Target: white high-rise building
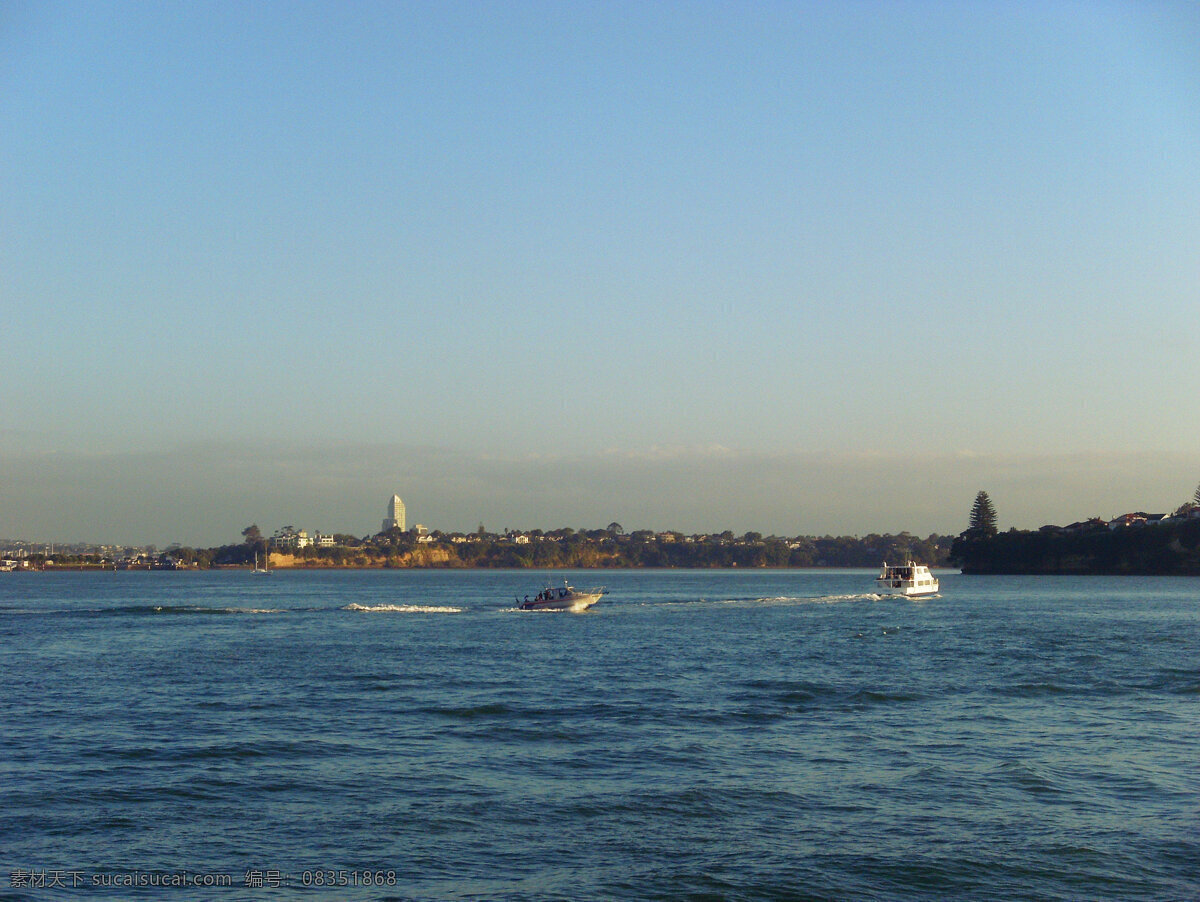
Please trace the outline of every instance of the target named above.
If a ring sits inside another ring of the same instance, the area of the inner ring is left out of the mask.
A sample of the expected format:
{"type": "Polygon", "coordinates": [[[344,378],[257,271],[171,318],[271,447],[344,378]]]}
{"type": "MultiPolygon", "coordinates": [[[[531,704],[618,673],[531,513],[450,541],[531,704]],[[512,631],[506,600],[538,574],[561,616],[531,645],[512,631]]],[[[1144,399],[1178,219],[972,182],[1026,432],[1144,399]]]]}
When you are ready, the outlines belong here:
{"type": "Polygon", "coordinates": [[[387,514],[382,523],[381,532],[385,532],[396,527],[402,531],[406,531],[406,514],[405,507],[399,495],[393,495],[387,506],[387,514]]]}

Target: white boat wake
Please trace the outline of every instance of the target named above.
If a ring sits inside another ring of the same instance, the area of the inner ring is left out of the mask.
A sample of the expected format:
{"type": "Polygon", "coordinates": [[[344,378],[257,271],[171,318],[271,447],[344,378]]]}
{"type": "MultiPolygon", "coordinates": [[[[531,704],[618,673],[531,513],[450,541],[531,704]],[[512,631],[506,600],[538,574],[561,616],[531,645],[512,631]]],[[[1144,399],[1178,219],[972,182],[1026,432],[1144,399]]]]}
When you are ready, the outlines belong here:
{"type": "Polygon", "coordinates": [[[460,607],[405,604],[397,605],[392,604],[364,605],[352,603],[341,608],[342,610],[366,613],[460,613],[464,610],[460,607]]]}

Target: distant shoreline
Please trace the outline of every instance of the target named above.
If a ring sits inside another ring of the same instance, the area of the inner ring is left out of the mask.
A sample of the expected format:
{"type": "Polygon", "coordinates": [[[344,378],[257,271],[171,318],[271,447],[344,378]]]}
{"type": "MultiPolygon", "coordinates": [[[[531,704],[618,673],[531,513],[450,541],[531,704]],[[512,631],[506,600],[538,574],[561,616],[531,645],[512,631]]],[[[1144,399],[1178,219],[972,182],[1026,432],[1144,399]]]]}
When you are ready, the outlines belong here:
{"type": "Polygon", "coordinates": [[[119,560],[84,554],[29,555],[3,561],[18,572],[41,571],[52,572],[193,571],[197,570],[248,571],[265,559],[272,570],[300,571],[409,570],[602,571],[643,570],[841,570],[878,568],[883,562],[913,560],[936,569],[960,569],[964,575],[1200,576],[1200,516],[1181,521],[1117,527],[1088,524],[1083,528],[983,533],[968,531],[956,538],[933,536],[923,540],[903,532],[900,536],[764,538],[758,534],[689,537],[641,532],[629,536],[602,530],[584,533],[565,530],[554,534],[487,536],[469,539],[398,533],[329,548],[308,548],[291,551],[269,550],[263,540],[205,549],[173,548],[119,560]]]}
{"type": "Polygon", "coordinates": [[[1200,576],[1200,519],[1194,518],[1181,522],[1116,527],[1101,525],[1075,531],[1011,531],[982,536],[962,535],[954,544],[950,557],[960,565],[965,575],[995,575],[1200,576]]]}
{"type": "MultiPolygon", "coordinates": [[[[523,567],[485,566],[425,566],[348,565],[329,566],[272,566],[271,572],[290,573],[304,572],[313,573],[341,571],[497,572],[591,571],[596,572],[647,571],[726,571],[749,572],[778,571],[877,571],[879,566],[859,565],[812,565],[808,566],[768,565],[751,567],[729,566],[672,566],[630,565],[608,566],[564,565],[523,567]]],[[[156,572],[187,574],[219,572],[233,574],[254,572],[252,568],[242,565],[216,565],[209,567],[186,567],[170,569],[147,567],[116,569],[110,565],[61,565],[42,568],[22,568],[11,572],[18,573],[100,573],[115,574],[156,572]]],[[[958,571],[957,567],[946,565],[930,569],[958,571]]]]}
{"type": "Polygon", "coordinates": [[[892,535],[793,537],[766,536],[757,533],[686,536],[675,532],[656,533],[640,530],[627,535],[614,523],[615,529],[465,535],[393,530],[360,540],[347,535],[337,544],[290,546],[254,535],[239,543],[210,548],[192,548],[173,545],[162,551],[151,547],[121,556],[90,549],[63,549],[56,553],[21,554],[22,562],[31,567],[90,569],[168,569],[251,568],[266,561],[272,569],[474,569],[550,570],[565,569],[790,569],[878,567],[885,561],[914,560],[934,568],[946,565],[953,538],[934,534],[924,539],[907,533],[892,535]]]}

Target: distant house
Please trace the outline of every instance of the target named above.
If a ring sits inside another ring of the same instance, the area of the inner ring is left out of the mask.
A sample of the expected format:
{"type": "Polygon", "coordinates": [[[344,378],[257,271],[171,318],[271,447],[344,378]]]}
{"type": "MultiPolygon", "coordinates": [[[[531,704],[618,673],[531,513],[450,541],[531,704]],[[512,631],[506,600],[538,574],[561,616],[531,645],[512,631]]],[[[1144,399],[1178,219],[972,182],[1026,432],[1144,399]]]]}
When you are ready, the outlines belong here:
{"type": "Polygon", "coordinates": [[[1135,512],[1122,515],[1111,520],[1108,525],[1110,529],[1114,530],[1122,528],[1145,525],[1148,519],[1149,515],[1144,512],[1135,512]]]}
{"type": "Polygon", "coordinates": [[[277,530],[271,538],[271,545],[277,548],[287,548],[302,549],[313,543],[306,530],[297,530],[290,525],[277,530]]]}
{"type": "Polygon", "coordinates": [[[1076,533],[1106,528],[1110,525],[1101,518],[1091,518],[1085,521],[1080,521],[1070,524],[1061,530],[1065,533],[1076,533]]]}

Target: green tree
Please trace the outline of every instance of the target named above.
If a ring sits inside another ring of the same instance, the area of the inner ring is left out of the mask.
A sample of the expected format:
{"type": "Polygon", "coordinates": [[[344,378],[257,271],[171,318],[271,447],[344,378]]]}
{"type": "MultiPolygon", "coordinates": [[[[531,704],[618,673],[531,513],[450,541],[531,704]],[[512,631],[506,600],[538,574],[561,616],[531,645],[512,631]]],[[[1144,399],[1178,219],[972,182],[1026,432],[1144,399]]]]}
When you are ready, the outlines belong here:
{"type": "Polygon", "coordinates": [[[247,545],[256,545],[262,538],[261,530],[256,524],[252,524],[241,531],[241,533],[247,545]]]}
{"type": "Polygon", "coordinates": [[[376,535],[375,540],[381,546],[405,552],[411,551],[416,545],[416,536],[413,530],[404,531],[397,527],[392,527],[387,530],[376,535]]]}
{"type": "Polygon", "coordinates": [[[1200,506],[1200,485],[1198,485],[1194,493],[1193,498],[1193,503],[1200,506]]]}
{"type": "MultiPolygon", "coordinates": [[[[608,525],[607,530],[615,536],[623,535],[624,531],[620,523],[614,521],[608,525]]],[[[1200,492],[1199,488],[1197,492],[1200,492]]]]}
{"type": "Polygon", "coordinates": [[[980,490],[977,495],[971,509],[968,532],[971,536],[982,538],[997,535],[997,519],[995,510],[987,492],[980,490]]]}

